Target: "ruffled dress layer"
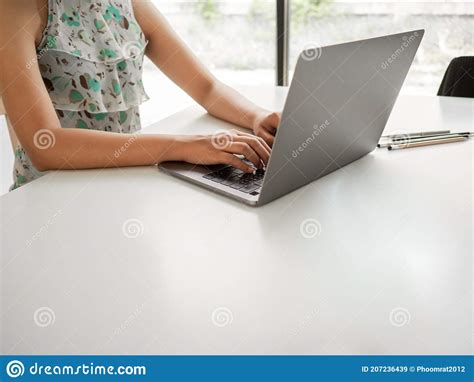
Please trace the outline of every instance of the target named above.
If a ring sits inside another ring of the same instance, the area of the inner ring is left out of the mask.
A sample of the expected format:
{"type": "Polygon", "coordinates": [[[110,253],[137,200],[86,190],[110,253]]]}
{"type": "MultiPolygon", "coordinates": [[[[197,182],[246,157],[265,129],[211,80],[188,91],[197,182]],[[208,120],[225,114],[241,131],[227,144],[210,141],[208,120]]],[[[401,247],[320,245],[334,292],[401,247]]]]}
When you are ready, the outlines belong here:
{"type": "MultiPolygon", "coordinates": [[[[121,133],[135,133],[141,129],[138,105],[149,99],[143,86],[142,77],[143,61],[147,41],[133,14],[131,0],[49,0],[48,22],[37,50],[38,65],[44,82],[62,127],[69,128],[89,129],[121,133]]],[[[16,188],[44,174],[35,169],[23,148],[18,147],[15,154],[14,184],[11,188],[16,188]]]]}

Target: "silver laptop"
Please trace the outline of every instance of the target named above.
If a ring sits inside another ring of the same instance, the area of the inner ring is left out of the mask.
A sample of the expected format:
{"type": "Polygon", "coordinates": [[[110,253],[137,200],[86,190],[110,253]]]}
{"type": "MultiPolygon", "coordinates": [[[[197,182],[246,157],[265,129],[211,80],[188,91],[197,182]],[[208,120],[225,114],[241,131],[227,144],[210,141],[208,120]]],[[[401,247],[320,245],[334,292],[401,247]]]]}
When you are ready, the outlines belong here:
{"type": "Polygon", "coordinates": [[[251,205],[263,205],[295,190],[361,158],[375,149],[384,129],[424,34],[424,29],[319,48],[305,50],[300,54],[277,132],[270,160],[265,171],[259,171],[255,174],[245,174],[240,170],[227,166],[197,166],[184,163],[170,162],[159,165],[165,172],[251,205]]]}

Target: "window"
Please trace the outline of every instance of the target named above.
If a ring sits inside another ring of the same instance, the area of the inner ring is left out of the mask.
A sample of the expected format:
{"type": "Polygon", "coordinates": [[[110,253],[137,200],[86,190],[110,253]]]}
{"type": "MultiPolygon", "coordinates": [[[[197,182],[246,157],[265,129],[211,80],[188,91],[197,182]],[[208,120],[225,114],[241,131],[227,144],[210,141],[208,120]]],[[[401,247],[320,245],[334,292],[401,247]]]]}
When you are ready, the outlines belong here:
{"type": "MultiPolygon", "coordinates": [[[[258,85],[275,83],[276,69],[281,68],[277,76],[283,81],[288,70],[292,73],[299,53],[307,46],[321,46],[414,29],[426,28],[426,33],[413,67],[402,91],[406,93],[432,95],[436,93],[448,64],[456,56],[474,54],[474,4],[472,0],[379,0],[375,1],[361,0],[152,0],[192,49],[220,79],[231,85],[258,85]],[[287,21],[279,23],[280,33],[277,33],[277,7],[287,21]],[[285,35],[289,35],[289,50],[285,49],[285,35]],[[280,50],[277,64],[277,45],[280,50]]],[[[192,102],[189,97],[157,70],[150,61],[146,60],[144,69],[145,87],[154,101],[141,106],[149,112],[142,113],[143,127],[179,110],[192,102]]],[[[2,152],[11,154],[5,125],[0,127],[5,145],[1,147],[2,152]]],[[[11,167],[6,167],[1,172],[9,173],[11,167]]],[[[10,178],[2,189],[7,190],[10,178]]],[[[7,159],[4,163],[10,166],[11,161],[7,159]]]]}
{"type": "MultiPolygon", "coordinates": [[[[230,85],[259,85],[266,84],[273,85],[275,81],[275,63],[276,59],[275,34],[275,0],[152,0],[158,9],[162,12],[174,28],[196,54],[212,71],[218,78],[230,85]]],[[[160,73],[156,69],[151,62],[147,60],[144,69],[145,84],[148,94],[161,105],[159,117],[165,116],[180,109],[186,102],[190,102],[188,97],[160,73]]],[[[154,121],[143,121],[145,125],[154,121]]],[[[146,103],[142,107],[152,107],[146,103]]]]}
{"type": "MultiPolygon", "coordinates": [[[[426,29],[425,36],[402,92],[412,94],[435,95],[449,62],[456,56],[465,55],[474,51],[474,2],[458,0],[381,0],[377,1],[357,0],[152,0],[190,47],[218,78],[231,85],[258,85],[275,83],[277,64],[277,46],[281,51],[278,62],[282,72],[292,74],[299,54],[307,46],[322,46],[415,29],[426,29]],[[276,25],[277,3],[283,10],[288,9],[288,23],[281,23],[280,28],[285,28],[289,38],[288,49],[279,43],[276,25]]],[[[160,104],[159,113],[153,113],[155,119],[175,112],[191,101],[187,96],[161,74],[147,61],[145,67],[145,85],[150,95],[160,104]]],[[[152,107],[150,102],[143,107],[152,107]]],[[[144,121],[145,125],[154,121],[144,121]]]]}
{"type": "Polygon", "coordinates": [[[293,71],[299,54],[307,44],[321,46],[422,28],[426,29],[425,37],[404,87],[403,93],[434,95],[436,94],[447,66],[452,59],[457,56],[471,54],[474,50],[473,28],[474,22],[474,5],[471,1],[447,0],[414,1],[410,0],[384,0],[374,1],[352,0],[290,0],[290,72],[293,71]]]}

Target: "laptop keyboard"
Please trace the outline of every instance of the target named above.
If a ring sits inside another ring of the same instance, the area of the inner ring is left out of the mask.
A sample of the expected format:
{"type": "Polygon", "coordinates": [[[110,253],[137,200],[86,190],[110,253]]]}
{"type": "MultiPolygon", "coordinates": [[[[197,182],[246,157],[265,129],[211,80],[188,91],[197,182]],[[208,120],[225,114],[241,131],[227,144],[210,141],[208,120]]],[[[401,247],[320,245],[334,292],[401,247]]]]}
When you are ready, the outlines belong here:
{"type": "Polygon", "coordinates": [[[256,170],[256,174],[251,174],[245,173],[241,170],[231,166],[227,166],[203,176],[204,178],[247,194],[254,195],[258,195],[261,189],[265,172],[264,170],[256,170]]]}

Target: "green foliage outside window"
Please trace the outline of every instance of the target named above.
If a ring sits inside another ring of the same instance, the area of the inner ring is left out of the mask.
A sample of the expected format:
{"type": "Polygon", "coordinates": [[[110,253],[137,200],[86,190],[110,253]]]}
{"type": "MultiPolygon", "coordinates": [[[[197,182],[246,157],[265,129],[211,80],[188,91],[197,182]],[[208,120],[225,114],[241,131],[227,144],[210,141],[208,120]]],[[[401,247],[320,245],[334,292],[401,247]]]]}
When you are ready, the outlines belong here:
{"type": "Polygon", "coordinates": [[[196,3],[196,7],[199,13],[204,20],[209,23],[213,23],[214,22],[219,18],[220,14],[219,8],[217,3],[216,0],[198,0],[196,3]]]}
{"type": "Polygon", "coordinates": [[[334,0],[290,0],[290,6],[291,16],[293,24],[296,28],[307,25],[310,22],[314,20],[322,17],[328,14],[330,5],[334,0]]]}

